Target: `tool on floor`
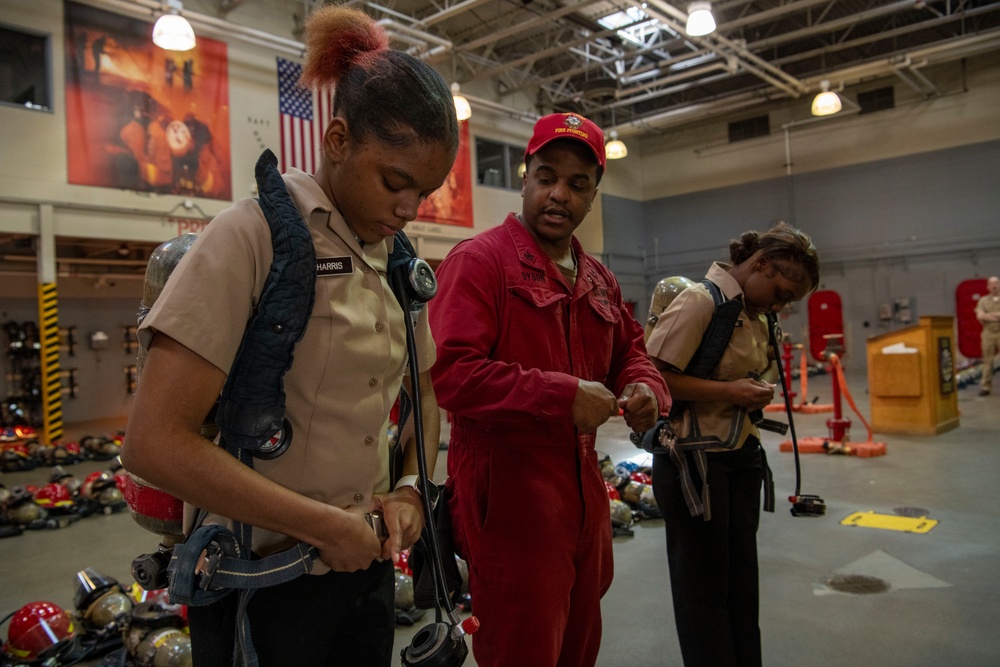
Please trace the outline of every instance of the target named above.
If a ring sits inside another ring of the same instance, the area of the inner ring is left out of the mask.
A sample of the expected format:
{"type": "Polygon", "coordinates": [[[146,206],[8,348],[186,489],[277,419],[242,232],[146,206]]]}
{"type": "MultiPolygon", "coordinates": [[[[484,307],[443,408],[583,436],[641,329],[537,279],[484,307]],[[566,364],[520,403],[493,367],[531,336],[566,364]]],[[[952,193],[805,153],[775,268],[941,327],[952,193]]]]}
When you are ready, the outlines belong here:
{"type": "Polygon", "coordinates": [[[775,360],[783,392],[794,456],[795,474],[795,493],[788,498],[792,505],[791,512],[792,516],[824,516],[826,509],[825,502],[819,495],[801,494],[801,471],[797,439],[794,425],[792,405],[781,362],[777,341],[777,335],[778,323],[776,314],[770,313],[767,317],[770,342],[775,352],[775,360]]]}

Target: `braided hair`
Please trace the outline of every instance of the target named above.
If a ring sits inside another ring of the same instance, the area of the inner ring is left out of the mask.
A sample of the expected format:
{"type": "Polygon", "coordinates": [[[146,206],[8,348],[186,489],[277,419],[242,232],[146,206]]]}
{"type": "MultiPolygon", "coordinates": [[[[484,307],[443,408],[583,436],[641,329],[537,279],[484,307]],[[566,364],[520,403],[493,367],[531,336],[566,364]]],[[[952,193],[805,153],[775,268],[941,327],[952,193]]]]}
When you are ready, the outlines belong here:
{"type": "Polygon", "coordinates": [[[780,220],[766,232],[762,233],[753,230],[742,233],[738,240],[730,241],[730,257],[733,264],[738,265],[750,259],[755,261],[768,260],[785,277],[793,280],[797,279],[795,268],[800,268],[810,280],[812,288],[819,286],[819,262],[816,249],[808,235],[780,220]]]}

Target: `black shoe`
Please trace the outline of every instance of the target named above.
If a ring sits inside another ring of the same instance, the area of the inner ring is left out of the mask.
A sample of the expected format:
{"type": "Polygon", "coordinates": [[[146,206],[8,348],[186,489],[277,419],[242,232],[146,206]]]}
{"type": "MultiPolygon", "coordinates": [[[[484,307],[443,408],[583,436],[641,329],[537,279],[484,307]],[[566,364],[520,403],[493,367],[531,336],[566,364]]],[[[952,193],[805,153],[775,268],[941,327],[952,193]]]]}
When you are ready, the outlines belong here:
{"type": "Polygon", "coordinates": [[[989,393],[991,393],[989,389],[981,389],[979,393],[979,396],[986,396],[991,394],[989,393]]]}

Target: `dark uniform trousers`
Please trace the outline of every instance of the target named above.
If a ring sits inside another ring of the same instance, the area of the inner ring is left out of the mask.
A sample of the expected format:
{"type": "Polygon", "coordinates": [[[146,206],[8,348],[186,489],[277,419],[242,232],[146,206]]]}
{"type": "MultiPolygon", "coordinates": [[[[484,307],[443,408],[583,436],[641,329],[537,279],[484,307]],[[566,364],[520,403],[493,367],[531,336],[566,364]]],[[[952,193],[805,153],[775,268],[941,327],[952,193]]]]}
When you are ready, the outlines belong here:
{"type": "MultiPolygon", "coordinates": [[[[258,655],[260,667],[391,667],[395,619],[393,562],[374,563],[365,571],[346,573],[332,571],[322,575],[303,575],[287,583],[256,590],[247,605],[253,643],[258,655]]],[[[199,667],[224,667],[233,664],[238,595],[234,593],[208,606],[188,608],[192,642],[193,664],[199,667]]]]}
{"type": "Polygon", "coordinates": [[[751,436],[740,449],[732,452],[707,453],[707,475],[710,490],[711,520],[691,516],[683,496],[678,470],[667,455],[654,456],[653,483],[655,497],[665,519],[667,548],[674,613],[685,667],[758,667],[761,663],[761,645],[758,617],[759,592],[756,535],[758,529],[763,471],[759,440],[751,436]]]}

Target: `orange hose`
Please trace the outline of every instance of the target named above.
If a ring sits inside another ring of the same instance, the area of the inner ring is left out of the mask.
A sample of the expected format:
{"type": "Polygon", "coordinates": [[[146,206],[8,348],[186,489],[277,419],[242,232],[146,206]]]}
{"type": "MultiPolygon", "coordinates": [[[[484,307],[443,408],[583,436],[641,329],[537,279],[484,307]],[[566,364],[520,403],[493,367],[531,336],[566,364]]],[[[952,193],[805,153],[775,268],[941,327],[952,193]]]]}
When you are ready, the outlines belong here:
{"type": "Polygon", "coordinates": [[[800,378],[801,398],[800,405],[805,405],[807,402],[808,377],[807,368],[807,362],[805,349],[803,348],[801,353],[800,370],[800,378]]]}
{"type": "Polygon", "coordinates": [[[867,442],[872,442],[873,434],[870,426],[858,409],[848,389],[843,369],[840,363],[838,355],[832,353],[830,356],[831,365],[833,366],[842,395],[846,398],[852,409],[865,426],[867,430],[867,442]]]}

